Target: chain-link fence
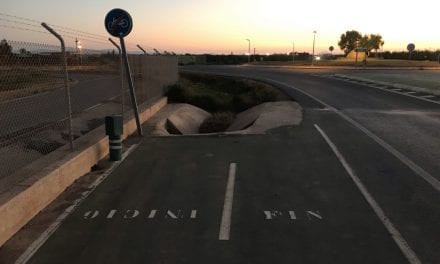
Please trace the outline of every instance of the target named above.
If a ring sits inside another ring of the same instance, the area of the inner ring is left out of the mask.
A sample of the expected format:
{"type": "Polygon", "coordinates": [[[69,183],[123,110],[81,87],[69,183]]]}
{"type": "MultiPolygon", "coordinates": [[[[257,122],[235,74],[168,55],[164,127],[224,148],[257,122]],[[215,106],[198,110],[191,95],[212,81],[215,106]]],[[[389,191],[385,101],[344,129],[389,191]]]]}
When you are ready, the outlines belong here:
{"type": "MultiPolygon", "coordinates": [[[[64,58],[59,45],[49,45],[6,40],[0,41],[0,181],[0,188],[3,180],[21,168],[64,145],[70,143],[70,138],[76,139],[103,124],[105,115],[120,114],[124,108],[126,117],[132,108],[125,78],[121,80],[120,55],[115,46],[107,41],[82,35],[83,39],[73,38],[70,32],[60,28],[60,32],[68,36],[70,45],[66,49],[65,56],[68,74],[67,87],[63,65],[64,58]],[[86,49],[84,43],[100,42],[100,49],[86,49]]],[[[159,81],[154,74],[163,74],[164,70],[155,72],[154,61],[147,64],[144,55],[129,55],[139,105],[163,95],[163,88],[174,81],[159,81]]],[[[161,67],[160,62],[156,67],[161,67]]]]}
{"type": "Polygon", "coordinates": [[[66,96],[63,92],[64,82],[61,65],[61,56],[59,47],[42,44],[37,44],[2,40],[0,44],[0,127],[0,154],[1,164],[0,177],[9,175],[17,169],[65,144],[66,139],[68,110],[66,106],[66,96]]]}

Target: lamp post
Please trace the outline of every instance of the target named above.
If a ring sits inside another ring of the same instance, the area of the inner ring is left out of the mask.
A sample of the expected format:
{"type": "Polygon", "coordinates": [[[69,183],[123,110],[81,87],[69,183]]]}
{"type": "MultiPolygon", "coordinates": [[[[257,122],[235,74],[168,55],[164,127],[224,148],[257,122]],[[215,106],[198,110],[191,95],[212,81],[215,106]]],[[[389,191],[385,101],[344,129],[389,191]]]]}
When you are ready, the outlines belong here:
{"type": "Polygon", "coordinates": [[[314,64],[315,56],[315,43],[316,33],[318,32],[314,31],[313,32],[313,41],[312,56],[312,65],[314,64]]]}
{"type": "Polygon", "coordinates": [[[82,46],[80,41],[76,38],[75,42],[76,44],[76,51],[79,56],[79,64],[81,67],[82,62],[81,51],[82,46]]]}
{"type": "Polygon", "coordinates": [[[294,55],[295,57],[295,45],[293,41],[293,44],[292,49],[293,47],[292,52],[292,64],[294,64],[295,60],[294,55]]]}
{"type": "Polygon", "coordinates": [[[250,39],[246,39],[247,42],[248,40],[248,63],[250,63],[250,54],[251,54],[250,50],[250,46],[251,42],[250,39]]]}

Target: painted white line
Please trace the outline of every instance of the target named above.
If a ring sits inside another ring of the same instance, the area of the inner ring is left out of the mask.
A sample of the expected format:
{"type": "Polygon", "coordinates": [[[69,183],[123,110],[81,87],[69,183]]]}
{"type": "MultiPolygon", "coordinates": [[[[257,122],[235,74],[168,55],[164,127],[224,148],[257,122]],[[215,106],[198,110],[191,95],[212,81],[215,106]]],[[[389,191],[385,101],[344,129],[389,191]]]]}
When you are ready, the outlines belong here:
{"type": "MultiPolygon", "coordinates": [[[[91,110],[100,106],[104,104],[104,102],[100,103],[99,103],[89,107],[83,110],[81,110],[81,112],[91,110]]],[[[116,95],[107,99],[104,100],[111,101],[115,99],[121,95],[116,95]]]]}
{"type": "Polygon", "coordinates": [[[288,84],[271,79],[262,79],[273,83],[293,89],[313,99],[334,112],[351,124],[357,128],[381,146],[398,159],[408,167],[416,174],[422,178],[428,183],[436,190],[440,192],[440,181],[438,180],[410,159],[373,133],[359,123],[352,119],[348,116],[342,112],[312,95],[300,89],[288,84]]]}
{"type": "Polygon", "coordinates": [[[335,77],[331,79],[335,79],[352,83],[356,84],[360,84],[366,86],[378,89],[385,91],[402,95],[421,100],[426,101],[431,103],[440,104],[440,102],[433,100],[428,99],[430,98],[434,98],[436,96],[427,95],[429,96],[417,96],[411,95],[416,93],[418,92],[401,92],[404,90],[399,88],[394,88],[388,89],[390,88],[385,88],[383,87],[388,87],[388,85],[378,84],[368,84],[355,82],[345,79],[335,77]]]}
{"type": "Polygon", "coordinates": [[[87,191],[83,192],[79,198],[74,201],[72,205],[67,208],[37,239],[29,246],[26,250],[15,262],[15,264],[23,264],[28,262],[33,256],[44,244],[50,237],[59,227],[62,223],[89,195],[95,190],[97,186],[105,180],[125,159],[128,155],[134,151],[140,144],[136,144],[127,149],[126,153],[123,153],[121,161],[114,162],[107,171],[106,171],[93,182],[89,187],[87,191]]]}
{"type": "Polygon", "coordinates": [[[407,259],[411,264],[417,264],[421,263],[421,262],[415,253],[410,247],[406,241],[387,216],[380,206],[372,196],[367,189],[360,179],[339,151],[335,145],[326,134],[319,126],[315,124],[315,127],[330,147],[346,171],[352,179],[362,194],[374,211],[379,219],[383,224],[391,235],[393,239],[407,259]]]}
{"type": "MultiPolygon", "coordinates": [[[[314,96],[292,85],[268,78],[253,78],[254,79],[280,85],[294,90],[305,95],[318,102],[327,108],[331,110],[337,114],[351,124],[360,130],[369,137],[399,160],[408,167],[416,174],[422,178],[434,188],[435,190],[440,192],[440,181],[438,180],[410,159],[373,133],[359,123],[355,121],[345,114],[338,110],[334,107],[326,103],[314,96]]],[[[440,102],[411,95],[397,92],[392,90],[370,86],[370,87],[381,90],[398,94],[403,95],[432,103],[439,104],[440,106],[440,102]]],[[[226,74],[227,75],[240,77],[247,78],[252,78],[243,74],[226,74]]],[[[205,73],[217,75],[221,75],[221,73],[215,72],[205,72],[205,73]]],[[[199,71],[192,71],[195,72],[201,72],[199,71]]]]}
{"type": "Polygon", "coordinates": [[[228,180],[227,184],[225,197],[222,216],[219,235],[219,240],[229,240],[230,238],[230,229],[232,213],[232,209],[234,190],[235,181],[236,167],[236,163],[232,163],[230,164],[228,180]]]}
{"type": "Polygon", "coordinates": [[[436,104],[439,104],[440,106],[440,102],[428,99],[436,96],[431,97],[415,96],[407,93],[401,92],[399,92],[404,90],[400,89],[397,89],[399,88],[393,89],[389,89],[380,87],[376,87],[371,85],[365,85],[371,87],[385,91],[402,95],[413,98],[436,104]]]}

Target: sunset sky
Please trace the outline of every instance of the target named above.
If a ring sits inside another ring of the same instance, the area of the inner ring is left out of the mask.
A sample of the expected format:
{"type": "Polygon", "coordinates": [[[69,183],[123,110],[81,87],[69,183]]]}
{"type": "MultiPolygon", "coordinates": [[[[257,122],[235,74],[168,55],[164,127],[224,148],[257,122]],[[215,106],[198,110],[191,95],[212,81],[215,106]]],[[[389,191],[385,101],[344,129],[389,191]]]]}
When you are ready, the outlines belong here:
{"type": "MultiPolygon", "coordinates": [[[[104,36],[108,36],[105,30],[103,21],[106,14],[112,8],[119,7],[130,12],[134,21],[133,31],[127,39],[131,43],[175,52],[241,54],[247,52],[247,38],[251,39],[252,45],[258,53],[288,52],[292,50],[292,42],[295,41],[295,51],[312,51],[313,31],[317,30],[316,41],[316,49],[318,53],[327,51],[329,46],[333,44],[338,52],[337,43],[340,35],[347,30],[355,29],[363,33],[380,33],[385,41],[384,50],[404,50],[409,42],[415,43],[417,49],[440,49],[440,34],[436,28],[439,24],[440,1],[422,0],[412,2],[393,0],[375,2],[314,0],[315,1],[247,0],[189,0],[185,1],[169,0],[151,0],[139,1],[131,0],[117,1],[113,0],[87,1],[83,0],[69,1],[42,0],[38,1],[8,0],[1,0],[0,13],[22,17],[76,29],[104,36]]],[[[51,42],[50,36],[1,26],[2,38],[31,42],[51,42]]],[[[85,39],[81,41],[85,47],[100,48],[103,44],[91,43],[85,39]]],[[[11,25],[14,23],[3,20],[7,17],[0,15],[0,25],[11,25]]]]}

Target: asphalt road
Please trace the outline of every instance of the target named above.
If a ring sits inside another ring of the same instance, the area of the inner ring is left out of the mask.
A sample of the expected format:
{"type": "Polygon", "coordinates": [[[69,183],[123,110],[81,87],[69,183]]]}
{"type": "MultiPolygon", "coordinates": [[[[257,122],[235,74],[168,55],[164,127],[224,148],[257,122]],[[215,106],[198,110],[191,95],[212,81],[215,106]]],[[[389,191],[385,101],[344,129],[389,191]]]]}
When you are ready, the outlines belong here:
{"type": "MultiPolygon", "coordinates": [[[[65,89],[59,89],[53,91],[4,102],[0,102],[0,120],[2,120],[0,136],[4,136],[14,134],[47,124],[57,122],[68,117],[66,94],[65,89]]],[[[78,82],[71,87],[71,102],[73,114],[76,114],[105,100],[120,95],[120,89],[119,76],[84,74],[71,74],[70,78],[78,82]]]]}
{"type": "Polygon", "coordinates": [[[440,263],[440,192],[438,185],[440,167],[440,105],[360,85],[311,76],[309,72],[273,68],[249,67],[193,67],[189,70],[232,75],[242,75],[274,82],[304,106],[304,121],[300,126],[279,128],[266,135],[148,138],[73,212],[35,254],[30,254],[30,263],[433,263],[440,263]]]}

